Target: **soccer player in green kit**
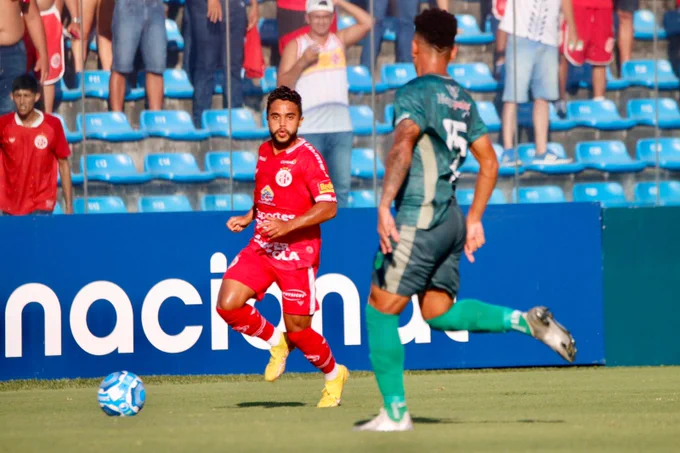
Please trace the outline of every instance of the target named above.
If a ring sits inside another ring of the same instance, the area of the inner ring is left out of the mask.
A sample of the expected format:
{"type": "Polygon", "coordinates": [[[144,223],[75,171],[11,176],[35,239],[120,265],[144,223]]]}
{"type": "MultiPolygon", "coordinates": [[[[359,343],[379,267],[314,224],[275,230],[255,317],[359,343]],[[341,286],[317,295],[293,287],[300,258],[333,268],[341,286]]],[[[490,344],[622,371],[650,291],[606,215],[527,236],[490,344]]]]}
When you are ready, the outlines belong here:
{"type": "Polygon", "coordinates": [[[415,34],[412,45],[413,59],[418,77],[397,91],[395,99],[395,140],[387,157],[383,191],[378,211],[378,230],[381,246],[375,258],[371,292],[366,310],[366,318],[371,362],[384,403],[378,416],[355,429],[363,431],[404,431],[414,428],[406,406],[403,380],[404,350],[398,333],[399,315],[414,295],[418,295],[422,316],[431,328],[442,331],[501,332],[515,331],[538,338],[571,363],[576,357],[575,341],[569,332],[555,320],[546,307],[537,307],[525,312],[468,299],[455,301],[459,285],[459,262],[463,251],[470,262],[474,262],[474,252],[485,244],[482,216],[497,180],[498,162],[485,126],[472,99],[447,73],[447,65],[456,55],[455,39],[458,23],[453,15],[438,9],[428,9],[415,18],[415,34]],[[471,150],[480,165],[474,198],[466,220],[455,199],[455,182],[459,174],[458,170],[471,150]],[[390,205],[396,200],[396,219],[392,215],[390,205]]]}

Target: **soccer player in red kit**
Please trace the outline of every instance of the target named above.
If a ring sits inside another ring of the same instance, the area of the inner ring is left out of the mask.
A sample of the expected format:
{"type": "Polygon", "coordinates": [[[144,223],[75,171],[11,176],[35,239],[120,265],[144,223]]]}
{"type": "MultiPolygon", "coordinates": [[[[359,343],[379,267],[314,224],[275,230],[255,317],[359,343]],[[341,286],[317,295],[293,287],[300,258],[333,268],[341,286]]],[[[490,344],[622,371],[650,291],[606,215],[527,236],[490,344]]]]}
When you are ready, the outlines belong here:
{"type": "Polygon", "coordinates": [[[26,74],[14,79],[11,95],[16,107],[16,112],[0,116],[0,215],[50,214],[55,209],[57,194],[57,168],[61,175],[65,205],[62,210],[68,214],[72,214],[71,171],[68,159],[70,152],[60,120],[50,115],[35,109],[35,104],[40,98],[38,82],[31,76],[26,74]]]}
{"type": "Polygon", "coordinates": [[[267,119],[272,139],[261,146],[256,171],[254,206],[247,214],[230,218],[226,226],[233,232],[242,232],[254,219],[255,223],[254,236],[248,245],[236,256],[225,274],[217,300],[217,312],[235,330],[267,341],[271,346],[271,358],[265,372],[265,380],[272,382],[283,373],[288,355],[292,348],[298,348],[312,364],[325,374],[325,385],[318,407],[334,407],[340,404],[343,388],[349,374],[346,367],[336,363],[326,339],[311,328],[312,316],[319,307],[315,294],[315,278],[318,268],[321,242],[319,225],[335,216],[337,211],[336,196],[323,159],[316,149],[296,135],[302,121],[301,98],[297,92],[282,85],[269,95],[267,103],[267,119]],[[257,309],[245,303],[251,298],[262,299],[269,286],[276,282],[282,291],[283,316],[288,338],[261,316],[257,309]]]}

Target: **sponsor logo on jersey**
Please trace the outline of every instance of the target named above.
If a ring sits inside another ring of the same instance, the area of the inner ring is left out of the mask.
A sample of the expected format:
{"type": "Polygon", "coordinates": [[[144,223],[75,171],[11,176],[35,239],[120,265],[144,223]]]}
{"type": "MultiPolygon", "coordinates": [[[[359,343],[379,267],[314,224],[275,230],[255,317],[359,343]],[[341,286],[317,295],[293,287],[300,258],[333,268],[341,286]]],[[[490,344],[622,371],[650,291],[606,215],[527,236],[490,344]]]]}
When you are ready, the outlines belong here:
{"type": "Polygon", "coordinates": [[[334,187],[331,181],[327,181],[325,182],[320,182],[319,185],[319,193],[322,194],[330,193],[334,193],[334,187]]]}
{"type": "Polygon", "coordinates": [[[259,157],[259,161],[265,162],[267,159],[266,157],[260,156],[259,157]]]}
{"type": "Polygon", "coordinates": [[[265,204],[272,204],[274,197],[274,193],[270,186],[268,185],[261,190],[261,197],[260,201],[265,204]]]}
{"type": "Polygon", "coordinates": [[[14,137],[9,137],[9,143],[13,144],[15,142],[16,138],[14,137]]]}
{"type": "Polygon", "coordinates": [[[459,98],[460,92],[460,88],[456,86],[447,85],[446,88],[453,100],[457,100],[459,98]]]}
{"type": "Polygon", "coordinates": [[[291,184],[293,179],[292,174],[287,167],[282,167],[277,173],[275,179],[278,185],[282,187],[287,187],[291,184]]]}
{"type": "Polygon", "coordinates": [[[48,141],[46,137],[41,134],[35,137],[34,144],[37,149],[44,150],[48,145],[48,141]]]}
{"type": "Polygon", "coordinates": [[[307,297],[307,293],[304,291],[296,289],[292,290],[282,291],[283,298],[288,300],[295,301],[301,300],[307,297]]]}
{"type": "Polygon", "coordinates": [[[292,159],[294,160],[283,160],[282,159],[281,164],[286,165],[295,165],[297,161],[295,160],[297,159],[292,159]]]}

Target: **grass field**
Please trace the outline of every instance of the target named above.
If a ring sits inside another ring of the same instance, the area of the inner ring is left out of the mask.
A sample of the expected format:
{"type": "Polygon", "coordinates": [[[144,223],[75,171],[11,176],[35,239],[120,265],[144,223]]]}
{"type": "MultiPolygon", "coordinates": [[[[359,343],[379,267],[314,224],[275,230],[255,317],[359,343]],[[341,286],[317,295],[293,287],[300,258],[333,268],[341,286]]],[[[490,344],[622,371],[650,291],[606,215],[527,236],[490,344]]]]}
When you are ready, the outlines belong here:
{"type": "Polygon", "coordinates": [[[96,399],[97,380],[51,381],[18,381],[0,384],[0,452],[106,452],[121,451],[210,453],[215,452],[353,452],[358,451],[395,452],[680,452],[680,368],[583,368],[411,373],[406,379],[410,410],[417,425],[412,433],[352,433],[353,424],[377,413],[379,398],[372,374],[355,372],[348,382],[341,408],[316,409],[323,381],[320,375],[286,375],[273,385],[263,382],[260,376],[143,377],[147,390],[147,404],[138,416],[130,418],[106,417],[99,408],[96,399]]]}

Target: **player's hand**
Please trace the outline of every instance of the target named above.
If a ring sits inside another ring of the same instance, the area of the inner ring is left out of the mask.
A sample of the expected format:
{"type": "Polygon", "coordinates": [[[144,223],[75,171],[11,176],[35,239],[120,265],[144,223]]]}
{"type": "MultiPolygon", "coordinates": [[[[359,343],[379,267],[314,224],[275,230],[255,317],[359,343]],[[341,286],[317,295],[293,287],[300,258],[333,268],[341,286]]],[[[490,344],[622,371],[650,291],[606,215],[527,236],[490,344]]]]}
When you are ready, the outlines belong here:
{"type": "Polygon", "coordinates": [[[470,221],[468,218],[467,225],[467,233],[466,242],[464,248],[465,254],[471,264],[475,262],[473,254],[485,244],[484,230],[481,221],[470,221]]]}
{"type": "Polygon", "coordinates": [[[253,3],[250,8],[248,15],[248,21],[247,30],[249,30],[256,26],[258,22],[259,18],[259,8],[257,3],[253,3]]]}
{"type": "Polygon", "coordinates": [[[208,6],[207,15],[208,19],[213,23],[220,22],[222,21],[223,15],[222,8],[219,0],[208,0],[207,5],[208,6]]]}
{"type": "Polygon", "coordinates": [[[270,239],[275,239],[284,236],[288,234],[293,230],[293,224],[289,221],[284,221],[276,219],[272,219],[263,222],[262,226],[260,227],[261,233],[270,239]]]}
{"type": "Polygon", "coordinates": [[[583,42],[579,38],[576,27],[571,25],[568,29],[569,38],[568,47],[570,51],[579,51],[583,50],[583,42]]]}
{"type": "Polygon", "coordinates": [[[67,28],[67,31],[73,39],[80,39],[80,28],[79,24],[78,24],[71,22],[67,28]]]}
{"type": "Polygon", "coordinates": [[[49,65],[47,55],[39,55],[36,64],[34,68],[34,72],[40,74],[40,84],[43,85],[46,81],[49,74],[49,65]]]}
{"type": "Polygon", "coordinates": [[[233,233],[238,233],[242,231],[250,225],[251,221],[247,216],[235,216],[230,218],[226,224],[230,231],[235,232],[233,233]]]}
{"type": "Polygon", "coordinates": [[[318,62],[320,51],[320,47],[315,44],[306,49],[302,56],[303,61],[305,62],[306,66],[310,66],[318,62]]]}
{"type": "Polygon", "coordinates": [[[383,254],[389,254],[393,252],[391,240],[399,243],[399,235],[394,218],[393,217],[390,208],[378,207],[378,232],[380,239],[380,246],[383,254]]]}

